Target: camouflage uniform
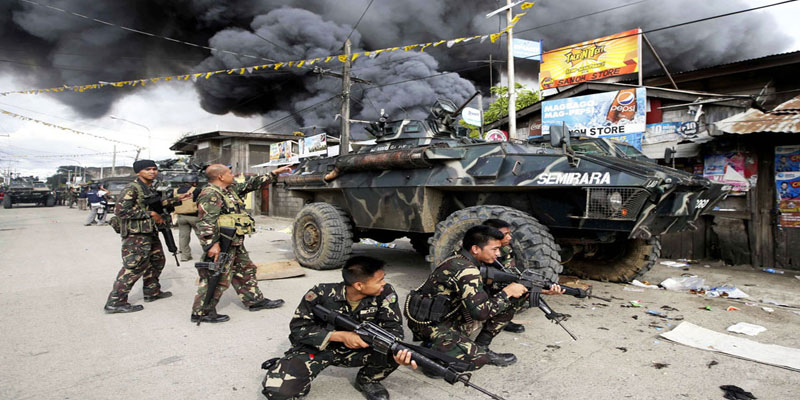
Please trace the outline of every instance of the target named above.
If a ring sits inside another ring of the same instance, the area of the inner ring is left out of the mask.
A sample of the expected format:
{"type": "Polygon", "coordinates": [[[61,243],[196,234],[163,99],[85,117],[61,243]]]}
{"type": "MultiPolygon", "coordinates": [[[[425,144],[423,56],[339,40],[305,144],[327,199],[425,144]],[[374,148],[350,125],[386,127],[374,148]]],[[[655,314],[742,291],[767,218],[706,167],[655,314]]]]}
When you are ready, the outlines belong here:
{"type": "MultiPolygon", "coordinates": [[[[253,177],[242,183],[234,183],[224,190],[210,183],[204,187],[197,199],[198,217],[197,227],[204,254],[219,239],[218,220],[221,215],[228,214],[246,214],[244,202],[242,198],[246,193],[260,189],[271,182],[275,178],[272,173],[253,177]],[[229,208],[222,196],[227,197],[227,204],[234,204],[229,208]]],[[[251,261],[243,244],[245,236],[236,234],[234,237],[230,251],[235,258],[226,274],[222,275],[216,288],[209,310],[213,310],[225,290],[232,284],[244,305],[248,307],[264,299],[256,278],[256,265],[251,261]]],[[[205,298],[208,286],[208,279],[201,274],[198,291],[193,304],[193,315],[202,315],[204,308],[203,302],[205,298]]]]}
{"type": "MultiPolygon", "coordinates": [[[[500,249],[500,255],[497,259],[497,262],[503,266],[503,271],[515,274],[519,274],[521,272],[516,268],[514,252],[512,246],[502,246],[500,249]]],[[[521,311],[527,309],[529,304],[527,296],[521,296],[523,297],[510,299],[511,305],[510,309],[512,317],[521,311]]],[[[491,295],[494,295],[500,292],[508,283],[493,283],[488,286],[487,292],[491,295]]],[[[489,325],[489,329],[493,331],[497,329],[501,330],[512,319],[508,319],[503,325],[498,328],[489,325]]],[[[486,325],[484,325],[484,329],[486,329],[486,325]]]]}
{"type": "Polygon", "coordinates": [[[443,295],[449,297],[451,314],[445,320],[436,324],[417,324],[409,318],[408,325],[415,336],[432,345],[432,349],[472,363],[476,369],[481,367],[488,362],[485,346],[489,343],[478,344],[482,337],[490,342],[513,317],[515,299],[511,299],[501,290],[493,294],[485,287],[478,265],[482,264],[464,250],[460,254],[447,259],[434,270],[418,291],[432,296],[443,295]],[[484,326],[476,342],[469,338],[469,329],[474,321],[484,321],[484,326]]]}
{"type": "MultiPolygon", "coordinates": [[[[142,276],[144,296],[154,296],[160,293],[159,277],[165,265],[165,259],[155,222],[150,215],[145,198],[156,194],[152,188],[138,179],[127,185],[120,195],[121,200],[117,203],[115,213],[120,220],[122,240],[122,254],[123,266],[119,272],[107,300],[106,306],[119,306],[127,303],[128,295],[136,281],[142,276]]],[[[178,200],[168,200],[173,202],[178,200]]]]}
{"type": "Polygon", "coordinates": [[[356,380],[362,384],[382,381],[399,366],[392,357],[375,352],[371,348],[357,349],[349,349],[342,343],[328,341],[334,329],[315,319],[312,310],[317,303],[331,310],[339,312],[361,322],[373,322],[398,337],[403,338],[402,319],[399,308],[396,293],[391,285],[387,284],[379,295],[362,299],[356,308],[352,310],[345,296],[345,282],[318,284],[308,292],[298,306],[290,323],[290,341],[293,347],[269,369],[265,378],[263,392],[269,399],[285,399],[309,393],[311,381],[328,366],[360,367],[356,380]]]}

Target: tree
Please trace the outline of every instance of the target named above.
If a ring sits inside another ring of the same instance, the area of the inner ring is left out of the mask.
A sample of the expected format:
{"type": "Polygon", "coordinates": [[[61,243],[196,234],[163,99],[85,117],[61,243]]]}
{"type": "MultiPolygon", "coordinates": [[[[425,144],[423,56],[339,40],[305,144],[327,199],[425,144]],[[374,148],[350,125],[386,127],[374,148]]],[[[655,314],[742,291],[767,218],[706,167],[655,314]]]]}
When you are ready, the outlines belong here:
{"type": "MultiPolygon", "coordinates": [[[[499,98],[493,103],[488,108],[484,113],[484,124],[488,124],[496,121],[508,115],[508,107],[509,95],[507,86],[495,86],[491,88],[491,93],[499,98]]],[[[526,89],[524,85],[516,82],[515,87],[517,91],[516,110],[518,111],[539,101],[539,92],[526,89]]]]}

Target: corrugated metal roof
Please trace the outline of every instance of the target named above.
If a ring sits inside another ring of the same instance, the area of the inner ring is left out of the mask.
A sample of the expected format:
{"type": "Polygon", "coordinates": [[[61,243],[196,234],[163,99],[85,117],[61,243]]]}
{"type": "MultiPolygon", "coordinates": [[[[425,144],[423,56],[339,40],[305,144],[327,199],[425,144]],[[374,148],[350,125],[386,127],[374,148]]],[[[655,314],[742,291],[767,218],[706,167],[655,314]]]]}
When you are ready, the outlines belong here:
{"type": "Polygon", "coordinates": [[[750,109],[746,111],[715,123],[717,128],[727,133],[742,134],[749,134],[759,132],[788,133],[800,133],[800,96],[799,96],[781,104],[772,111],[765,113],[756,109],[750,109]]]}

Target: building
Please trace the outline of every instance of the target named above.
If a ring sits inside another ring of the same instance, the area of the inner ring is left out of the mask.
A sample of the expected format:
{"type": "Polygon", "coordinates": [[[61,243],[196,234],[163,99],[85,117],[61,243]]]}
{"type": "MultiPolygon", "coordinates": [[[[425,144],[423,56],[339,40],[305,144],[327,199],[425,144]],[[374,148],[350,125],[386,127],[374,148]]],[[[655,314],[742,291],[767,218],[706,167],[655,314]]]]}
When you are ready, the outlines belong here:
{"type": "MultiPolygon", "coordinates": [[[[298,138],[293,135],[265,133],[233,132],[229,131],[215,131],[183,137],[170,147],[176,154],[191,156],[196,164],[220,164],[229,165],[234,175],[250,176],[268,172],[268,169],[253,166],[268,162],[270,158],[270,144],[298,138]]],[[[250,212],[256,214],[288,216],[286,212],[270,212],[271,210],[282,211],[283,206],[300,200],[287,195],[282,189],[272,186],[259,192],[248,195],[245,201],[250,212]],[[270,201],[275,197],[280,197],[279,201],[270,201]]]]}

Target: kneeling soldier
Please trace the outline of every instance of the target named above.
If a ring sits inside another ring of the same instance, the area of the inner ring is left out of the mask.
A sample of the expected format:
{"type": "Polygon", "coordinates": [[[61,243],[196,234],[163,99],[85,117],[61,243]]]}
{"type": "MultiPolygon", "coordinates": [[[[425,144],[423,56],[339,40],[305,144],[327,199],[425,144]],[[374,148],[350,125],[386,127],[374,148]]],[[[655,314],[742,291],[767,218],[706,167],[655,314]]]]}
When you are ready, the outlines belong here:
{"type": "Polygon", "coordinates": [[[432,349],[472,363],[476,369],[488,364],[506,366],[516,362],[516,357],[510,353],[496,353],[487,348],[492,340],[513,317],[517,300],[524,296],[528,289],[518,283],[510,283],[495,294],[489,294],[481,277],[480,266],[493,264],[498,256],[504,234],[492,227],[480,225],[470,228],[465,234],[460,253],[442,262],[419,288],[410,293],[405,309],[409,327],[416,337],[431,345],[432,349]],[[473,321],[484,321],[484,327],[473,342],[468,336],[473,321]]]}
{"type": "Polygon", "coordinates": [[[292,347],[283,358],[268,360],[263,367],[268,370],[263,384],[264,388],[262,392],[267,398],[280,400],[305,395],[309,392],[311,381],[328,366],[361,367],[356,377],[355,386],[368,400],[389,400],[389,394],[380,382],[390,374],[401,364],[416,367],[416,363],[411,364],[411,353],[404,351],[398,353],[391,359],[372,350],[357,333],[346,331],[337,331],[314,317],[312,309],[318,304],[351,317],[359,322],[372,322],[399,337],[403,337],[402,319],[395,290],[384,281],[383,261],[365,256],[357,256],[349,259],[345,264],[342,271],[344,282],[320,284],[312,288],[301,301],[290,324],[290,340],[292,347]]]}

